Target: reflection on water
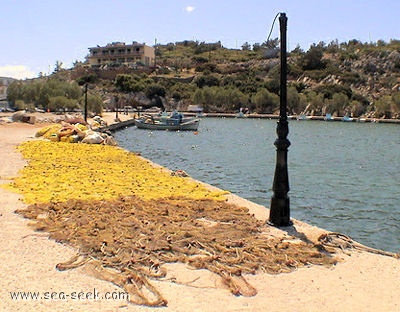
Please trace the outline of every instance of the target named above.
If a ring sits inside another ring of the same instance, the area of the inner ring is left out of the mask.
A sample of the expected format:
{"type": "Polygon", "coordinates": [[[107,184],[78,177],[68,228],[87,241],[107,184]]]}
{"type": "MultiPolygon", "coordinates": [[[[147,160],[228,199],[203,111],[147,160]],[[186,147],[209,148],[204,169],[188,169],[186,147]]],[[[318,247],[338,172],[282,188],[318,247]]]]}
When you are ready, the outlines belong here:
{"type": "MultiPolygon", "coordinates": [[[[398,125],[307,121],[290,121],[289,126],[289,139],[292,144],[289,149],[288,159],[291,208],[291,216],[295,218],[332,231],[342,232],[369,246],[395,252],[400,252],[400,129],[398,125]]],[[[138,130],[134,127],[117,132],[115,136],[120,146],[132,151],[140,152],[144,157],[171,169],[183,169],[196,179],[206,182],[268,207],[271,195],[276,153],[273,144],[276,138],[276,121],[261,119],[229,119],[205,118],[200,122],[199,133],[138,130]]]]}

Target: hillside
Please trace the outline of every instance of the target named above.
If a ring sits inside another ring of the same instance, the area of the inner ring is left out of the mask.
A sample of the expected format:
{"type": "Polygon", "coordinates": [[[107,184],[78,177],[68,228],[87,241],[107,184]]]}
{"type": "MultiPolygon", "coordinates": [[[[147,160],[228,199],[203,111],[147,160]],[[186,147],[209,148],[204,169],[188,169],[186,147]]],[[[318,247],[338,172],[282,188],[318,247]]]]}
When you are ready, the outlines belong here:
{"type": "MultiPolygon", "coordinates": [[[[115,64],[106,68],[94,70],[85,64],[77,64],[72,70],[61,70],[48,77],[42,77],[41,82],[55,79],[82,83],[89,82],[89,92],[101,99],[106,109],[125,106],[140,107],[158,106],[167,109],[175,109],[185,110],[190,103],[202,106],[206,112],[238,112],[240,108],[248,108],[250,112],[265,113],[276,113],[279,103],[279,43],[277,39],[268,44],[243,45],[241,50],[226,49],[219,43],[201,43],[193,41],[185,41],[156,46],[157,67],[148,69],[139,65],[134,68],[115,64]]],[[[392,40],[388,43],[380,41],[376,43],[362,43],[356,40],[344,43],[332,42],[328,44],[322,42],[313,45],[306,51],[297,48],[288,53],[288,114],[324,115],[328,113],[340,116],[348,115],[353,117],[400,118],[400,41],[392,40]]],[[[46,103],[25,98],[12,94],[11,99],[24,101],[25,106],[29,100],[32,105],[46,108],[46,103]]]]}

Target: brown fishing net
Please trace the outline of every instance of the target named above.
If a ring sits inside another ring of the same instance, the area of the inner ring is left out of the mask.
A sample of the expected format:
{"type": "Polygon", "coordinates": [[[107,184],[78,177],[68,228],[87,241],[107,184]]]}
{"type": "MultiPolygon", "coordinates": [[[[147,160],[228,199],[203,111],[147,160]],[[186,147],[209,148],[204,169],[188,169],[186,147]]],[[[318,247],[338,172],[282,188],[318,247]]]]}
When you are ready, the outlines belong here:
{"type": "Polygon", "coordinates": [[[244,279],[243,274],[254,274],[261,271],[271,273],[290,272],[301,266],[312,264],[331,265],[337,261],[320,246],[296,239],[278,238],[263,232],[266,225],[248,213],[248,209],[224,202],[208,200],[194,200],[183,198],[145,201],[135,197],[122,197],[112,201],[87,201],[71,200],[60,203],[35,204],[17,212],[28,218],[35,220],[34,226],[36,230],[49,232],[52,239],[72,245],[79,250],[78,256],[65,263],[56,265],[61,270],[77,267],[84,264],[100,278],[110,281],[128,291],[132,303],[154,306],[162,306],[168,303],[151,283],[149,279],[166,277],[166,271],[162,264],[180,262],[195,268],[208,270],[219,275],[234,295],[254,296],[257,291],[244,279]]]}

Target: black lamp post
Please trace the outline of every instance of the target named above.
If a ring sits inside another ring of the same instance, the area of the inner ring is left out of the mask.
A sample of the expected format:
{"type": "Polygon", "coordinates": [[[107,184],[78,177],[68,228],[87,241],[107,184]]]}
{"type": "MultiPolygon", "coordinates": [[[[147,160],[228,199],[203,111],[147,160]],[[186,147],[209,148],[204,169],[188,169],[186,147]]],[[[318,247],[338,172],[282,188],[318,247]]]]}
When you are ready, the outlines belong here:
{"type": "Polygon", "coordinates": [[[271,199],[270,213],[268,222],[275,226],[286,226],[291,225],[290,216],[290,201],[287,194],[289,191],[289,184],[287,162],[288,147],[290,146],[290,142],[287,138],[289,131],[287,117],[287,59],[286,44],[287,18],[285,13],[280,13],[279,21],[280,23],[280,61],[281,65],[280,72],[280,113],[279,120],[277,124],[277,135],[278,137],[274,143],[277,151],[276,164],[273,185],[273,195],[271,199]]]}
{"type": "Polygon", "coordinates": [[[88,103],[87,95],[88,89],[88,83],[85,83],[85,89],[84,106],[84,118],[85,122],[87,122],[88,108],[87,109],[88,103]]]}
{"type": "Polygon", "coordinates": [[[119,105],[119,97],[114,97],[115,105],[115,112],[116,110],[115,120],[118,120],[119,119],[118,115],[119,105]]]}

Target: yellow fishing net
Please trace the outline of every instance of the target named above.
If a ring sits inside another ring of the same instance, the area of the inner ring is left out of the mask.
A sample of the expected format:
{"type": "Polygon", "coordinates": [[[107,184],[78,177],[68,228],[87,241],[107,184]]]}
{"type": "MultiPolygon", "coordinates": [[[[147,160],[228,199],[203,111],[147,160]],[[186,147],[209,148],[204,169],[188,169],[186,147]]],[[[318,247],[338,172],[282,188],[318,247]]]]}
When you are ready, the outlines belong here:
{"type": "Polygon", "coordinates": [[[155,166],[148,161],[134,154],[120,148],[106,145],[74,144],[39,140],[25,142],[18,147],[25,158],[29,159],[29,165],[22,170],[21,175],[14,180],[7,188],[24,194],[24,201],[28,204],[32,203],[61,202],[71,199],[108,199],[115,198],[121,195],[128,196],[135,195],[144,199],[166,198],[176,196],[202,199],[209,198],[220,200],[225,200],[226,191],[211,191],[200,183],[177,176],[171,176],[170,172],[161,167],[155,166]]]}

